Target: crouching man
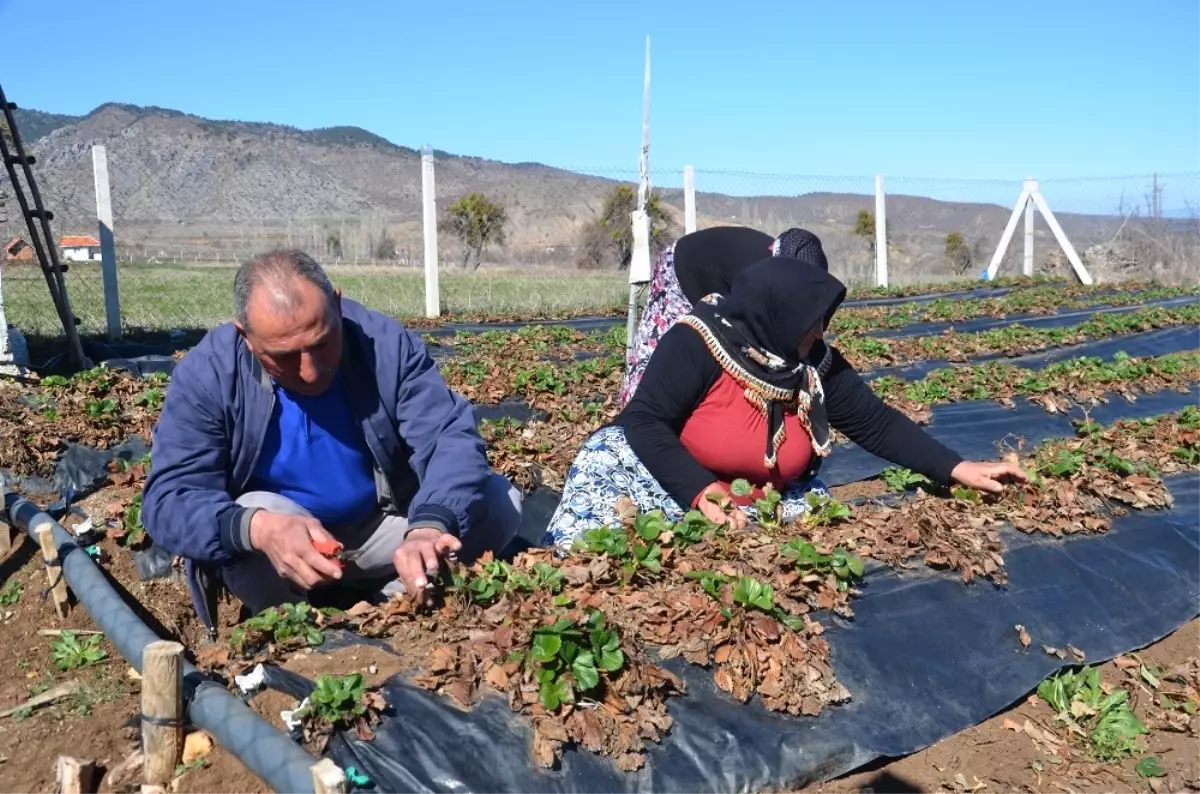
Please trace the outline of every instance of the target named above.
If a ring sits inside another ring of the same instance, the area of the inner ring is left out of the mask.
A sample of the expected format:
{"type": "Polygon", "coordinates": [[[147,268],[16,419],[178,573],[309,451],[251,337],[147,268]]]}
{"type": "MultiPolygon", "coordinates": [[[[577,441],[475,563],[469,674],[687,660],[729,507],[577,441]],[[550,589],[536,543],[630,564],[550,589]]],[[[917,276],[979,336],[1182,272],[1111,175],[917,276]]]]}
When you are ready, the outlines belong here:
{"type": "Polygon", "coordinates": [[[341,297],[319,265],[302,251],[273,251],[244,264],[234,281],[235,321],[214,329],[178,363],[153,438],[153,461],[143,497],[143,521],[155,544],[186,559],[194,602],[211,630],[216,578],[253,612],[282,603],[306,600],[310,591],[363,580],[399,578],[409,593],[423,590],[445,556],[469,559],[488,549],[498,551],[515,538],[520,524],[520,495],[506,479],[490,471],[471,405],[449,389],[421,340],[392,319],[341,297]],[[346,554],[344,562],[327,555],[338,543],[346,554]]]}

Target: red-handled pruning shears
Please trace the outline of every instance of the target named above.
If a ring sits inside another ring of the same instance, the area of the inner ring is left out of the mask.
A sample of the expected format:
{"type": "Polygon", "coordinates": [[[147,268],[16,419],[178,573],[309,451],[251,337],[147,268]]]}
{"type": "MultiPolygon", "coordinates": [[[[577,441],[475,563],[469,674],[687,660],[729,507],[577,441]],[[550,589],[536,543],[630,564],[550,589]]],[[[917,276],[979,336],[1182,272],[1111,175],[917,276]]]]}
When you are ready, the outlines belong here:
{"type": "Polygon", "coordinates": [[[346,551],[341,543],[332,539],[322,539],[313,541],[314,548],[322,555],[329,558],[340,567],[341,563],[355,561],[362,553],[362,549],[346,551]]]}

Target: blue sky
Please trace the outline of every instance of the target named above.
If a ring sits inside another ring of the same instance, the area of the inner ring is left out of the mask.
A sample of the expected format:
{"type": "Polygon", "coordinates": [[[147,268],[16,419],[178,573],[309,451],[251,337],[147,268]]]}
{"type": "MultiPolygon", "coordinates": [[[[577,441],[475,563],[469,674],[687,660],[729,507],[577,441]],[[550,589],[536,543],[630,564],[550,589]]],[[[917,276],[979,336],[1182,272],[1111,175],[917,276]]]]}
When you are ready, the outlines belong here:
{"type": "Polygon", "coordinates": [[[636,168],[639,143],[644,35],[653,37],[652,164],[656,171],[692,163],[699,169],[789,174],[903,175],[941,179],[1006,179],[1125,175],[1200,171],[1200,4],[1193,0],[1053,0],[994,3],[942,0],[830,2],[583,2],[547,0],[433,2],[212,0],[200,4],[137,0],[0,0],[0,28],[26,31],[32,43],[48,31],[72,31],[47,57],[9,61],[2,76],[8,97],[26,107],[81,114],[108,100],[159,105],[210,117],[270,121],[308,127],[347,124],[362,126],[397,143],[509,161],[538,161],[563,167],[636,168]]]}

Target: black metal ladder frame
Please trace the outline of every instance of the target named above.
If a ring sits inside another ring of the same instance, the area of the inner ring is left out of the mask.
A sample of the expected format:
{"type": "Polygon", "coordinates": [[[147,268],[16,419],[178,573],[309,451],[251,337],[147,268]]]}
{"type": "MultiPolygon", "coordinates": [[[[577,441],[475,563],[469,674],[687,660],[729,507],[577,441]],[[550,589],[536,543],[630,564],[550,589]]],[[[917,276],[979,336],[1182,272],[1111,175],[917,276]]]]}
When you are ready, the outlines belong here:
{"type": "MultiPolygon", "coordinates": [[[[13,113],[17,105],[8,101],[0,86],[0,107],[12,137],[14,152],[10,152],[4,136],[0,134],[0,152],[30,237],[29,243],[33,247],[46,280],[52,300],[63,327],[71,358],[78,367],[86,367],[88,362],[83,352],[77,328],[78,320],[72,310],[63,274],[67,270],[61,263],[50,226],[54,214],[45,209],[31,166],[36,162],[36,157],[25,152],[13,113]],[[29,192],[27,197],[18,176],[17,166],[21,166],[21,173],[29,192]]],[[[8,329],[0,329],[6,334],[8,329]]]]}

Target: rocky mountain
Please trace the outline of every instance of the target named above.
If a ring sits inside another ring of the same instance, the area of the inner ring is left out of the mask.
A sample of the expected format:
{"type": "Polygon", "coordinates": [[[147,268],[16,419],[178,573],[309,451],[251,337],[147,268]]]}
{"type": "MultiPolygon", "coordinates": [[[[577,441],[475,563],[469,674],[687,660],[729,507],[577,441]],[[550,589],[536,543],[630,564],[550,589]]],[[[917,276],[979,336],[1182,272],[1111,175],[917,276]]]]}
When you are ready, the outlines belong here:
{"type": "MultiPolygon", "coordinates": [[[[345,258],[369,259],[380,235],[389,235],[401,260],[420,250],[421,186],[420,153],[354,126],[305,130],[269,123],[211,120],[168,109],[107,103],[81,118],[21,109],[15,116],[24,141],[38,156],[38,178],[62,233],[94,224],[91,146],[103,143],[107,148],[119,246],[144,253],[178,249],[182,258],[206,259],[205,250],[234,256],[280,242],[316,247],[326,256],[335,246],[345,258]]],[[[583,226],[595,217],[614,180],[531,163],[513,164],[438,152],[436,178],[439,208],[469,191],[480,190],[506,207],[510,220],[508,243],[487,258],[497,263],[573,265],[583,226]]],[[[697,198],[700,226],[735,223],[775,232],[799,224],[821,235],[831,256],[851,278],[865,276],[871,261],[870,242],[852,233],[860,210],[874,210],[874,196],[831,193],[745,197],[700,192],[697,198]]],[[[1012,209],[1001,205],[946,202],[911,196],[888,197],[889,251],[893,267],[932,277],[947,271],[946,235],[957,231],[972,251],[974,272],[988,260],[1012,209]]],[[[1086,244],[1103,238],[1115,226],[1113,217],[1062,216],[1063,225],[1086,244]]],[[[682,226],[682,197],[679,191],[665,191],[662,196],[678,226],[682,226]]],[[[1039,249],[1048,251],[1049,233],[1039,231],[1039,249]]]]}

